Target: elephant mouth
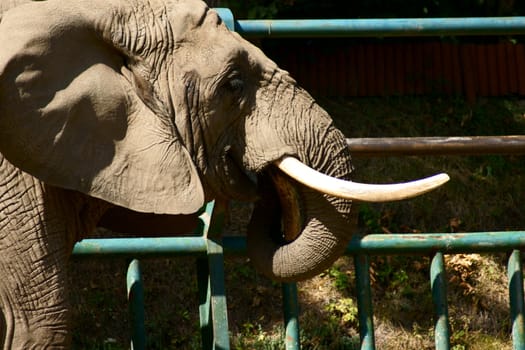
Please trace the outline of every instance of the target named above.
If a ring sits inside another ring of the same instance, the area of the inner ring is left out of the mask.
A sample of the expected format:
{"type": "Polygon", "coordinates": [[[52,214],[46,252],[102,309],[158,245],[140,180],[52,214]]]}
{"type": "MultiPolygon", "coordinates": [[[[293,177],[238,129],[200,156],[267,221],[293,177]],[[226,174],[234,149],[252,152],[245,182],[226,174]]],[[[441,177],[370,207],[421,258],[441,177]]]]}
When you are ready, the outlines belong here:
{"type": "Polygon", "coordinates": [[[220,186],[223,190],[219,191],[224,197],[245,202],[253,202],[257,200],[258,196],[258,177],[256,173],[249,171],[240,165],[234,158],[230,149],[226,149],[221,157],[222,170],[216,172],[220,186]]]}
{"type": "Polygon", "coordinates": [[[304,227],[305,223],[303,208],[303,204],[300,187],[304,187],[283,172],[271,161],[257,167],[257,170],[251,170],[243,167],[229,147],[225,147],[222,153],[221,170],[216,176],[221,182],[222,191],[220,192],[224,197],[243,202],[259,202],[263,198],[269,203],[274,203],[273,207],[280,209],[274,215],[275,222],[279,222],[280,229],[275,231],[283,233],[279,240],[283,239],[288,242],[293,241],[300,233],[304,227]]]}
{"type": "MultiPolygon", "coordinates": [[[[277,219],[280,224],[280,229],[276,232],[281,232],[282,236],[277,238],[282,241],[287,242],[291,242],[297,238],[303,230],[306,224],[306,217],[303,198],[301,189],[301,185],[274,166],[269,166],[260,178],[265,177],[259,181],[262,183],[271,183],[273,189],[268,192],[273,193],[273,201],[278,204],[279,209],[277,219]]],[[[261,186],[260,191],[260,197],[264,196],[267,193],[261,193],[266,190],[265,186],[261,186]]]]}
{"type": "Polygon", "coordinates": [[[300,236],[307,224],[307,219],[308,215],[303,192],[306,188],[285,174],[276,167],[270,164],[263,170],[257,174],[258,194],[254,211],[250,220],[250,224],[257,222],[258,227],[264,227],[265,232],[274,243],[278,245],[284,245],[292,242],[300,236]],[[261,214],[264,218],[255,219],[255,211],[261,214]]]}

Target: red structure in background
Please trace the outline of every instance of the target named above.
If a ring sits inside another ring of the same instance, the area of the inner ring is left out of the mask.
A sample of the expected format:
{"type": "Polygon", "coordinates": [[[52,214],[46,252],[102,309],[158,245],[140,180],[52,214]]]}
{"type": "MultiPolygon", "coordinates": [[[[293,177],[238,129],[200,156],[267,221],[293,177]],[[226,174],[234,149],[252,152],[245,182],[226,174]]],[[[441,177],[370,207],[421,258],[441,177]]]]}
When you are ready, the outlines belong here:
{"type": "Polygon", "coordinates": [[[293,45],[293,49],[284,45],[266,50],[275,61],[294,76],[303,87],[317,96],[374,96],[435,94],[464,96],[471,103],[479,96],[488,96],[525,95],[525,44],[514,44],[510,42],[492,43],[455,43],[435,41],[428,42],[366,43],[353,43],[331,48],[323,48],[305,45],[293,45]]]}

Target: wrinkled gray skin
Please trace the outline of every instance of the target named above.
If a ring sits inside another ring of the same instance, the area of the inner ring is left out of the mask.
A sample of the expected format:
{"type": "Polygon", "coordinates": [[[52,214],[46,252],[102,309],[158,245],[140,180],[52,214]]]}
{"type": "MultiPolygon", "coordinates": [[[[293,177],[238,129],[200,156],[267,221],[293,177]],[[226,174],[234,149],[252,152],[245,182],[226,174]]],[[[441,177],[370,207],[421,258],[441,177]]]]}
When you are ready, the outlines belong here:
{"type": "Polygon", "coordinates": [[[343,135],[334,128],[328,115],[286,72],[280,69],[259,50],[226,28],[215,13],[198,0],[163,1],[111,0],[49,0],[16,6],[13,0],[0,0],[0,143],[0,340],[4,349],[69,348],[66,266],[74,243],[92,231],[116,205],[136,212],[173,215],[194,213],[211,198],[257,201],[248,234],[249,254],[256,267],[271,278],[288,281],[309,278],[326,268],[340,255],[350,238],[349,221],[350,202],[325,196],[304,188],[280,174],[271,164],[284,155],[293,155],[308,165],[329,175],[347,179],[351,171],[350,159],[343,135]],[[280,202],[285,213],[299,211],[300,232],[287,232],[288,242],[281,233],[280,202]],[[300,201],[279,199],[273,180],[286,184],[279,193],[294,193],[300,201]]]}

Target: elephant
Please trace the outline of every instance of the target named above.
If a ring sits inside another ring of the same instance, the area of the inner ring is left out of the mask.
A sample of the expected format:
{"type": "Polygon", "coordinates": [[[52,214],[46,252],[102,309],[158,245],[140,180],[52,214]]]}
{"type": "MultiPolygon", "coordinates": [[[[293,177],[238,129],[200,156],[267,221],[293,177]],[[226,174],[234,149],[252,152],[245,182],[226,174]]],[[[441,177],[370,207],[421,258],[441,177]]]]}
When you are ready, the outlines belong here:
{"type": "Polygon", "coordinates": [[[247,235],[249,257],[258,270],[277,281],[304,280],[326,269],[343,252],[352,235],[350,215],[352,200],[377,201],[405,199],[431,190],[447,180],[446,174],[405,184],[368,185],[351,182],[351,159],[344,135],[335,128],[330,117],[297,82],[256,47],[226,27],[216,12],[199,0],[67,0],[25,1],[0,0],[0,277],[0,340],[4,349],[69,348],[71,341],[68,329],[68,307],[67,264],[74,243],[89,235],[112,210],[120,207],[130,213],[169,216],[193,215],[211,199],[254,202],[255,207],[247,235]]]}

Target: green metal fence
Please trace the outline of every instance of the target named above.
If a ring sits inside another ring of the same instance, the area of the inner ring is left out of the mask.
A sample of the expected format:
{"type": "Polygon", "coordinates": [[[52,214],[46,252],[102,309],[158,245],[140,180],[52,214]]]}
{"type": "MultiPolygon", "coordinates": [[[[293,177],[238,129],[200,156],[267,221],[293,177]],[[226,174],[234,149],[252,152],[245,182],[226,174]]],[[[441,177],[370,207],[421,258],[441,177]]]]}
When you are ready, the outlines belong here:
{"type": "MultiPolygon", "coordinates": [[[[443,254],[507,251],[511,253],[508,263],[508,273],[513,345],[515,349],[525,349],[524,319],[525,315],[522,271],[520,249],[525,248],[525,231],[504,231],[455,234],[376,234],[353,238],[348,247],[346,253],[354,257],[361,344],[361,350],[370,350],[375,349],[369,258],[372,255],[410,254],[432,255],[430,278],[433,299],[435,307],[435,341],[436,349],[450,349],[450,328],[448,318],[447,293],[447,282],[443,254]]],[[[209,231],[209,218],[213,211],[213,203],[209,203],[202,220],[204,229],[202,236],[187,237],[138,238],[90,239],[82,241],[75,246],[74,253],[75,257],[121,257],[134,258],[129,266],[127,282],[133,333],[132,340],[134,349],[145,349],[144,314],[142,287],[139,259],[165,257],[196,256],[198,276],[200,324],[204,349],[229,349],[227,310],[226,305],[223,264],[224,254],[245,254],[246,244],[244,237],[234,236],[224,236],[219,239],[208,238],[209,231]]],[[[299,310],[296,285],[292,283],[282,285],[286,349],[299,349],[299,310]]]]}
{"type": "MultiPolygon", "coordinates": [[[[204,349],[229,349],[229,340],[223,264],[224,254],[245,254],[246,240],[242,237],[222,235],[222,210],[213,209],[215,205],[212,201],[206,207],[200,217],[199,235],[192,237],[88,239],[77,243],[73,252],[74,257],[125,257],[133,259],[128,268],[127,283],[132,325],[132,350],[145,349],[146,343],[143,291],[139,259],[162,257],[195,256],[198,275],[200,325],[204,349]]],[[[361,345],[361,350],[371,350],[375,348],[369,257],[373,255],[423,254],[432,256],[430,279],[435,311],[435,347],[439,350],[450,349],[450,331],[447,300],[447,281],[444,263],[444,254],[509,251],[508,273],[513,349],[525,349],[525,315],[522,266],[520,250],[525,249],[525,231],[505,231],[456,234],[376,234],[352,238],[346,253],[354,256],[361,345]]],[[[525,18],[420,19],[350,20],[322,21],[235,21],[230,11],[226,9],[219,9],[220,15],[228,26],[247,36],[303,36],[307,35],[324,36],[411,36],[451,34],[460,35],[525,34],[525,18]]],[[[298,312],[297,285],[290,283],[282,286],[286,349],[300,349],[298,312]]]]}

